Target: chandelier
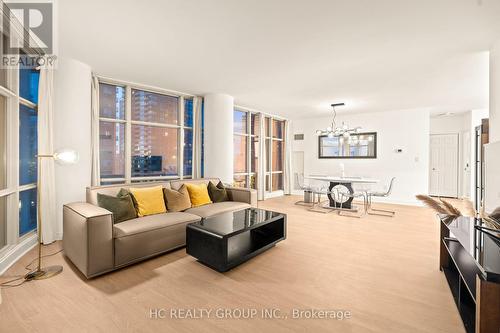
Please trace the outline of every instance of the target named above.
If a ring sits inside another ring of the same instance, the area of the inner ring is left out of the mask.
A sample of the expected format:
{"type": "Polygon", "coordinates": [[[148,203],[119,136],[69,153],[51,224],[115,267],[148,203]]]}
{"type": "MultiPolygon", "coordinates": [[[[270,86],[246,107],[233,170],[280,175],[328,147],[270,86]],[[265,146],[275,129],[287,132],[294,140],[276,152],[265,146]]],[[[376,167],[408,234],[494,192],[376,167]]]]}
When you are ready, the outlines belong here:
{"type": "Polygon", "coordinates": [[[338,103],[336,104],[331,104],[333,111],[333,117],[331,125],[324,130],[317,130],[316,133],[319,137],[321,135],[325,135],[331,138],[336,137],[340,137],[349,138],[352,133],[358,133],[361,131],[361,127],[350,128],[345,122],[342,122],[341,126],[337,126],[336,121],[336,116],[337,116],[335,108],[339,106],[344,106],[346,103],[338,103]]]}

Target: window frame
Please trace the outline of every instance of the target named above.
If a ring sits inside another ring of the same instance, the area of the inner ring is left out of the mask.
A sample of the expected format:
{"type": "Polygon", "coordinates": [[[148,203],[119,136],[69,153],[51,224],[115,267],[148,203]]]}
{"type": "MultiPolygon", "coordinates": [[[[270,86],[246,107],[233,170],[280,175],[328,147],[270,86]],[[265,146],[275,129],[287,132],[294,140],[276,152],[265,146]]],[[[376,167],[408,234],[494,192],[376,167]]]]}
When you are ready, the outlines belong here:
{"type": "MultiPolygon", "coordinates": [[[[20,96],[20,68],[18,65],[16,68],[4,69],[6,71],[5,86],[0,85],[0,95],[5,98],[6,127],[5,131],[6,155],[6,187],[0,190],[0,198],[6,198],[6,203],[5,208],[6,212],[5,216],[6,220],[5,227],[5,245],[0,248],[0,264],[22,245],[26,246],[37,241],[37,228],[29,231],[22,235],[19,235],[20,227],[20,211],[19,206],[20,194],[25,191],[31,190],[37,188],[38,179],[33,183],[20,185],[20,179],[19,175],[20,169],[20,133],[20,105],[24,105],[35,110],[38,115],[38,105],[20,96]]],[[[20,52],[17,56],[21,56],[20,52]]]]}
{"type": "MultiPolygon", "coordinates": [[[[125,107],[125,115],[124,119],[118,119],[99,117],[99,125],[101,121],[113,123],[121,123],[125,125],[125,137],[124,162],[125,168],[124,173],[125,177],[109,178],[102,178],[99,169],[99,183],[113,185],[137,183],[152,181],[183,179],[191,179],[192,175],[184,175],[184,141],[185,129],[191,129],[193,133],[193,147],[194,145],[194,126],[184,126],[185,99],[195,99],[194,95],[187,94],[145,85],[98,76],[97,77],[99,84],[106,84],[125,88],[125,99],[124,103],[125,107]],[[177,129],[177,175],[161,176],[152,176],[132,177],[132,125],[137,125],[150,126],[160,128],[173,128],[177,129]],[[170,124],[132,120],[132,89],[178,98],[178,105],[177,124],[170,124]]],[[[192,155],[192,161],[194,161],[195,148],[192,155]]],[[[101,142],[97,142],[98,148],[101,142]]],[[[193,109],[193,117],[195,111],[193,109]]]]}
{"type": "MultiPolygon", "coordinates": [[[[275,191],[272,190],[272,175],[277,174],[282,174],[284,177],[285,159],[283,150],[282,160],[281,162],[283,171],[275,171],[272,169],[273,147],[273,141],[281,141],[284,149],[285,149],[286,141],[284,118],[278,117],[249,109],[239,106],[235,106],[233,112],[243,112],[247,113],[246,129],[246,133],[233,132],[233,137],[237,135],[247,137],[246,151],[247,157],[246,165],[247,171],[242,173],[240,172],[233,172],[233,179],[238,176],[245,176],[246,188],[252,188],[250,182],[253,175],[259,174],[259,166],[256,166],[256,171],[252,173],[251,168],[252,159],[251,161],[252,138],[257,137],[264,142],[264,151],[259,151],[258,158],[260,162],[266,152],[266,141],[270,139],[269,152],[269,157],[266,161],[261,177],[264,177],[264,192],[266,197],[271,197],[284,194],[284,179],[282,180],[283,188],[275,191]],[[252,115],[259,115],[259,122],[264,122],[264,135],[261,139],[260,133],[251,134],[252,124],[252,115]],[[278,121],[283,122],[282,138],[273,138],[273,121],[278,121]],[[269,191],[266,185],[268,176],[269,178],[269,191]],[[266,118],[269,118],[269,123],[266,129],[266,118]]],[[[255,188],[258,190],[259,186],[259,180],[257,180],[255,188]]]]}
{"type": "MultiPolygon", "coordinates": [[[[282,137],[280,138],[274,137],[274,128],[273,124],[275,120],[282,122],[285,120],[271,116],[266,116],[263,118],[269,118],[268,130],[269,136],[265,135],[265,141],[269,140],[269,159],[265,161],[267,164],[265,172],[266,181],[269,176],[269,190],[267,189],[266,182],[264,183],[265,188],[265,192],[270,194],[277,193],[284,193],[284,170],[278,171],[273,171],[273,154],[274,156],[273,142],[276,141],[282,142],[282,149],[284,149],[285,141],[285,134],[284,125],[283,123],[282,137]],[[273,174],[282,174],[282,182],[283,188],[273,191],[273,174]]],[[[282,169],[284,169],[285,163],[283,154],[282,153],[281,161],[282,169]]]]}
{"type": "MultiPolygon", "coordinates": [[[[241,112],[246,113],[246,122],[245,126],[246,130],[246,133],[238,133],[233,131],[233,141],[235,136],[241,136],[246,138],[246,147],[245,151],[246,155],[246,172],[233,172],[233,182],[235,177],[245,177],[245,181],[246,185],[244,188],[251,188],[250,181],[252,176],[253,176],[259,173],[256,171],[252,172],[251,167],[252,160],[251,159],[251,146],[252,138],[259,137],[259,135],[251,133],[252,122],[251,121],[252,115],[258,115],[261,119],[261,115],[257,112],[253,112],[236,106],[233,109],[233,113],[237,112],[241,112]]],[[[258,182],[254,188],[257,189],[258,182]]]]}
{"type": "MultiPolygon", "coordinates": [[[[37,157],[35,157],[37,168],[36,180],[34,183],[30,183],[22,185],[20,185],[19,172],[20,165],[19,161],[20,155],[20,150],[19,148],[20,140],[18,136],[18,143],[17,141],[18,151],[18,155],[17,159],[18,163],[17,170],[18,178],[17,176],[18,194],[18,203],[20,199],[21,192],[30,191],[28,190],[36,189],[38,185],[38,162],[37,157]]],[[[23,105],[29,108],[34,110],[37,115],[37,127],[38,125],[38,105],[20,96],[20,86],[21,82],[19,74],[20,68],[17,69],[18,77],[17,83],[18,91],[18,102],[17,117],[19,120],[20,114],[20,105],[23,105]]],[[[22,235],[19,234],[20,230],[20,224],[21,222],[18,217],[18,227],[17,234],[20,240],[24,240],[24,239],[36,234],[38,226],[34,229],[29,231],[22,235]]],[[[18,216],[21,209],[18,206],[18,216]]],[[[20,122],[18,125],[18,132],[20,129],[20,122]]],[[[38,150],[38,141],[37,143],[37,152],[38,150]]],[[[38,127],[37,129],[37,137],[38,135],[38,127]]],[[[38,201],[38,195],[37,198],[38,201]]]]}

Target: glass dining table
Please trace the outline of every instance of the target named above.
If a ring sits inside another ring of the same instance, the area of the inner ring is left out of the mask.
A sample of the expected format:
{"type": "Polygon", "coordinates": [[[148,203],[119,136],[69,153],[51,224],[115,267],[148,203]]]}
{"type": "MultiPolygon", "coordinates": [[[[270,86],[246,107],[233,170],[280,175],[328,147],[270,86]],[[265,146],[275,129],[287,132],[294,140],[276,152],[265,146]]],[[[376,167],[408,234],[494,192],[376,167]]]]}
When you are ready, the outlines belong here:
{"type": "MultiPolygon", "coordinates": [[[[347,193],[352,194],[354,193],[353,184],[376,184],[380,180],[371,178],[349,176],[351,177],[343,176],[345,177],[337,176],[321,176],[311,175],[303,178],[307,179],[328,182],[329,182],[329,191],[335,190],[341,193],[347,193]]],[[[353,197],[338,197],[328,194],[329,202],[329,208],[342,208],[350,210],[353,209],[352,205],[353,197]]]]}

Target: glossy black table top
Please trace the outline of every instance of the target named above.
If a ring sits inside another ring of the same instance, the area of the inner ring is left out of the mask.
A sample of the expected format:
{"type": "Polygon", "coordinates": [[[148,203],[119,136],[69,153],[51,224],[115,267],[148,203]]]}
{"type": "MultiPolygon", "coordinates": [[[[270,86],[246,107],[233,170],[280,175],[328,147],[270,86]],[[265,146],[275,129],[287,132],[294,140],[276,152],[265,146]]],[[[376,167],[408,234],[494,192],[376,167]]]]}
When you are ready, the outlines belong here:
{"type": "Polygon", "coordinates": [[[500,275],[500,241],[493,236],[500,237],[500,231],[490,231],[484,232],[479,230],[478,227],[490,227],[481,220],[471,217],[445,217],[441,216],[441,221],[450,230],[450,237],[456,238],[462,246],[476,261],[478,265],[485,274],[491,273],[496,275],[500,275]]]}
{"type": "Polygon", "coordinates": [[[256,208],[248,208],[243,210],[218,214],[210,217],[204,218],[199,222],[192,223],[191,226],[201,229],[220,236],[229,236],[249,230],[283,217],[285,215],[277,212],[269,211],[256,208]]]}

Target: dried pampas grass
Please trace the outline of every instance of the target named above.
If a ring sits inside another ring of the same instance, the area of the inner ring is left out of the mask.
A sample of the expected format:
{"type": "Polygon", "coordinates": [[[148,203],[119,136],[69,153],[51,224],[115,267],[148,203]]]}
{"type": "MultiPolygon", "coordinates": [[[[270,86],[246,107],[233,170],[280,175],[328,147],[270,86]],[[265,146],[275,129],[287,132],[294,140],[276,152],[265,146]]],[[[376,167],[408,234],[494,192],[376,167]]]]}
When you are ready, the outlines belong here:
{"type": "Polygon", "coordinates": [[[449,213],[448,215],[455,216],[462,216],[462,215],[461,211],[448,202],[440,198],[440,200],[445,208],[446,209],[447,209],[449,213]]]}
{"type": "Polygon", "coordinates": [[[460,216],[462,215],[460,211],[455,207],[448,202],[441,199],[437,200],[430,197],[431,196],[423,195],[417,195],[416,198],[421,201],[428,207],[436,211],[437,213],[450,216],[460,216]]]}

